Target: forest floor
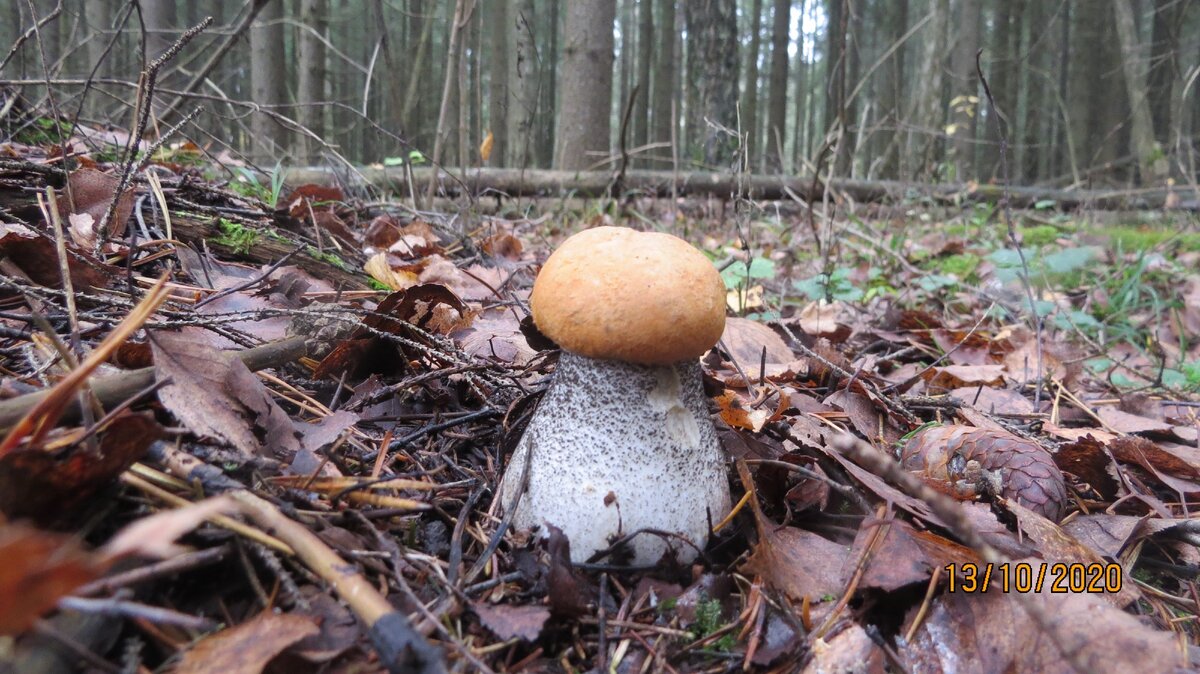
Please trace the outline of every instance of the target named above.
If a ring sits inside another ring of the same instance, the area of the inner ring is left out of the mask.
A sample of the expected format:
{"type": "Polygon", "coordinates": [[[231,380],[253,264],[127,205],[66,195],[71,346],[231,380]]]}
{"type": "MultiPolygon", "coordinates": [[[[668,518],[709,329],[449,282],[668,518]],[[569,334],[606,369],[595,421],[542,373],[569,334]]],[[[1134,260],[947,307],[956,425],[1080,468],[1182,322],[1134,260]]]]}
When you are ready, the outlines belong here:
{"type": "Polygon", "coordinates": [[[537,214],[509,201],[500,215],[417,211],[315,185],[285,185],[225,162],[213,165],[188,143],[163,149],[146,172],[126,182],[116,157],[79,147],[68,175],[55,151],[14,143],[0,146],[0,507],[0,660],[0,670],[140,672],[378,671],[391,656],[394,671],[943,671],[1167,671],[1198,661],[1200,534],[1190,514],[1200,477],[1200,226],[1189,214],[1060,212],[1052,202],[1011,214],[993,205],[817,203],[812,212],[751,202],[631,199],[537,214]],[[556,362],[526,318],[528,293],[541,262],[568,234],[600,223],[671,232],[697,245],[723,270],[731,315],[723,340],[702,362],[736,507],[697,562],[630,569],[608,561],[572,565],[559,545],[508,530],[493,501],[505,463],[556,362]]]}

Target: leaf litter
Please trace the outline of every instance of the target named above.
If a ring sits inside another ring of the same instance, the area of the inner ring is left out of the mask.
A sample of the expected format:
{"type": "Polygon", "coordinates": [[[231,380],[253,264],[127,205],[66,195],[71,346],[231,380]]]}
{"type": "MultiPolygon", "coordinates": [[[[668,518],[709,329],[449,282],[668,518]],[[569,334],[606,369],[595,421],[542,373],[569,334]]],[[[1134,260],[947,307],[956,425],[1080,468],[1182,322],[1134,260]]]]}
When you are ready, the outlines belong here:
{"type": "MultiPolygon", "coordinates": [[[[24,563],[1,565],[0,629],[21,653],[37,620],[64,626],[81,609],[107,617],[121,645],[150,638],[159,648],[140,654],[148,668],[174,660],[177,672],[262,671],[272,666],[481,671],[660,670],[863,671],[1166,671],[1189,664],[1197,640],[1195,495],[1200,492],[1198,405],[1200,347],[1189,338],[1200,323],[1200,276],[1184,271],[1175,318],[1154,332],[1113,333],[1148,324],[1147,307],[1129,307],[1134,320],[1095,330],[1083,313],[1115,299],[1099,280],[1053,296],[1042,345],[1022,319],[1021,294],[991,261],[965,277],[922,282],[919,268],[974,248],[916,236],[898,253],[905,265],[862,258],[831,271],[796,251],[812,246],[783,219],[754,222],[754,241],[730,237],[700,205],[680,212],[715,263],[736,256],[724,275],[733,309],[722,343],[702,360],[738,507],[692,568],[572,564],[561,532],[546,539],[503,529],[491,500],[509,453],[554,369],[554,358],[527,319],[528,288],[553,244],[586,223],[495,217],[464,225],[439,214],[367,208],[333,187],[297,185],[273,209],[168,160],[157,167],[175,230],[170,241],[142,179],[119,199],[107,241],[95,228],[113,195],[117,169],[97,162],[64,175],[32,161],[5,163],[1,182],[4,326],[0,413],[6,440],[0,456],[0,554],[24,563]],[[67,264],[76,308],[68,306],[51,227],[33,196],[68,183],[75,203],[57,202],[69,229],[67,264]],[[917,479],[918,488],[834,448],[848,433],[917,479]],[[163,273],[161,305],[124,324],[163,273]],[[106,581],[103,612],[72,594],[106,581]],[[126,331],[95,360],[82,364],[120,324],[126,331]],[[993,573],[988,587],[966,585],[971,569],[993,573]],[[1023,589],[1020,569],[1046,580],[1023,589]],[[279,248],[269,259],[256,258],[266,241],[279,248]]],[[[1074,257],[1045,250],[1044,267],[1074,266],[1074,257]]],[[[123,647],[94,644],[97,657],[117,661],[123,647]]],[[[652,218],[660,204],[636,202],[652,218]]]]}

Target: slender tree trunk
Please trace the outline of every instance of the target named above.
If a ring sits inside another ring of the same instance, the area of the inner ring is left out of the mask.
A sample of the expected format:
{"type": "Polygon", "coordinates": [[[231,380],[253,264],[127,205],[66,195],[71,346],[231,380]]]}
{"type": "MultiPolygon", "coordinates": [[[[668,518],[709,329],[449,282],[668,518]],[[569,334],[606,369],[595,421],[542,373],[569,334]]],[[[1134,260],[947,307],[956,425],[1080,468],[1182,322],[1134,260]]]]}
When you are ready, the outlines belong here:
{"type": "Polygon", "coordinates": [[[488,66],[488,129],[493,135],[492,153],[488,163],[492,166],[504,166],[508,150],[507,116],[509,101],[508,91],[509,81],[509,37],[512,32],[509,28],[508,1],[504,0],[495,0],[483,3],[483,19],[485,23],[487,39],[485,46],[488,66]]]}
{"type": "Polygon", "coordinates": [[[534,120],[538,105],[538,86],[537,82],[538,62],[534,37],[535,25],[534,0],[518,0],[508,17],[509,41],[513,48],[508,70],[509,75],[508,88],[508,166],[527,168],[532,166],[532,150],[534,143],[534,120]]]}
{"type": "MultiPolygon", "coordinates": [[[[653,19],[653,0],[639,0],[638,11],[638,47],[637,70],[638,100],[635,102],[633,116],[633,146],[643,146],[649,141],[651,118],[651,68],[653,57],[654,26],[653,19]]],[[[650,165],[641,159],[637,164],[644,167],[650,165]]]]}
{"type": "MultiPolygon", "coordinates": [[[[317,135],[324,133],[323,114],[324,107],[318,103],[325,101],[326,65],[326,46],[319,36],[327,36],[328,0],[300,0],[299,20],[303,27],[299,30],[297,62],[303,66],[298,68],[297,101],[300,106],[297,110],[298,122],[317,135]]],[[[301,133],[299,145],[300,159],[307,164],[313,164],[318,144],[301,133]]]]}
{"type": "Polygon", "coordinates": [[[584,170],[610,151],[613,61],[613,27],[616,11],[616,0],[576,0],[567,4],[563,33],[564,42],[562,63],[561,102],[556,129],[555,168],[567,170],[584,170]]]}
{"type": "Polygon", "coordinates": [[[793,68],[794,89],[793,128],[793,144],[792,165],[789,172],[798,172],[801,167],[801,160],[805,152],[804,137],[805,118],[808,105],[807,98],[807,86],[805,54],[806,45],[805,32],[805,24],[806,0],[800,0],[796,23],[797,42],[796,55],[796,61],[793,68]]]}
{"type": "MultiPolygon", "coordinates": [[[[1011,144],[1013,140],[1013,125],[1016,119],[1016,86],[1015,67],[1016,51],[1019,44],[1019,17],[1023,0],[1006,0],[999,4],[995,20],[993,57],[984,62],[984,72],[989,82],[997,110],[988,109],[989,114],[997,114],[1007,122],[1002,124],[1003,132],[1009,143],[1008,158],[1011,163],[1011,144]]],[[[1001,131],[994,121],[990,120],[987,126],[988,152],[988,164],[992,176],[1000,177],[999,155],[1001,131]]]]}
{"type": "Polygon", "coordinates": [[[770,78],[767,129],[765,144],[768,169],[775,172],[782,170],[786,135],[788,68],[788,53],[791,0],[775,0],[774,5],[770,78]]]}
{"type": "Polygon", "coordinates": [[[736,130],[736,111],[738,84],[737,24],[734,0],[690,0],[686,5],[685,14],[689,40],[689,63],[695,61],[699,100],[697,125],[702,143],[704,161],[711,165],[728,165],[733,158],[738,138],[729,136],[729,130],[736,130]]]}
{"type": "Polygon", "coordinates": [[[1154,13],[1150,53],[1150,70],[1148,76],[1149,105],[1156,139],[1161,143],[1169,143],[1174,129],[1173,116],[1176,111],[1176,105],[1172,96],[1173,90],[1180,77],[1179,64],[1180,34],[1183,14],[1188,4],[1175,0],[1154,0],[1154,13]]]}
{"type": "Polygon", "coordinates": [[[1165,178],[1167,174],[1167,165],[1161,146],[1157,143],[1149,103],[1145,73],[1139,68],[1141,47],[1138,39],[1131,0],[1113,0],[1116,27],[1123,54],[1122,62],[1127,92],[1132,108],[1131,146],[1138,159],[1141,182],[1147,183],[1165,178]]]}
{"type": "MultiPolygon", "coordinates": [[[[620,94],[616,108],[617,121],[616,127],[612,129],[616,134],[620,134],[620,122],[629,103],[634,75],[635,39],[633,33],[635,0],[618,0],[617,18],[620,24],[621,41],[618,50],[614,47],[614,55],[619,54],[619,73],[618,86],[620,94]]],[[[621,140],[617,138],[618,146],[621,140]]]]}
{"type": "Polygon", "coordinates": [[[829,0],[827,8],[826,57],[827,88],[825,102],[825,125],[827,134],[836,131],[842,137],[836,141],[836,153],[833,159],[833,173],[839,176],[848,174],[853,143],[849,130],[849,124],[853,117],[853,111],[849,109],[847,101],[847,79],[848,61],[847,38],[851,6],[851,0],[829,0]]]}
{"type": "Polygon", "coordinates": [[[975,67],[976,54],[980,46],[980,32],[982,16],[982,0],[961,0],[957,36],[952,53],[952,66],[950,72],[952,79],[953,122],[955,180],[966,180],[976,174],[975,162],[976,136],[979,105],[978,78],[975,67]]]}
{"type": "Polygon", "coordinates": [[[434,11],[434,3],[421,0],[408,0],[408,44],[405,51],[412,49],[412,63],[409,67],[403,105],[400,117],[402,137],[414,146],[422,145],[427,136],[424,131],[430,124],[426,110],[432,106],[422,102],[434,100],[433,90],[435,82],[432,53],[433,17],[425,14],[434,11]],[[423,93],[421,87],[422,83],[426,88],[423,93]]]}
{"type": "MultiPolygon", "coordinates": [[[[263,106],[278,106],[285,101],[286,93],[285,62],[284,53],[283,0],[273,0],[265,4],[250,31],[252,96],[254,102],[263,106]]],[[[256,161],[265,162],[281,158],[279,154],[286,150],[286,130],[265,114],[257,113],[251,117],[251,130],[254,135],[253,144],[256,161]]]]}
{"type": "Polygon", "coordinates": [[[762,151],[758,107],[760,97],[759,76],[759,61],[761,48],[762,18],[762,0],[752,0],[749,18],[749,45],[745,60],[745,77],[743,85],[741,112],[741,132],[746,139],[744,149],[751,172],[757,172],[762,164],[762,151]]]}
{"type": "Polygon", "coordinates": [[[559,118],[558,111],[558,102],[560,98],[558,90],[559,73],[559,64],[563,58],[559,43],[560,11],[562,4],[556,0],[549,0],[545,5],[544,20],[539,34],[549,35],[547,50],[549,57],[541,59],[542,68],[539,75],[538,98],[539,106],[537,118],[540,122],[535,146],[538,151],[535,158],[539,166],[548,167],[552,165],[556,146],[556,124],[559,118]]]}
{"type": "Polygon", "coordinates": [[[678,62],[675,56],[677,37],[675,5],[674,0],[658,0],[659,14],[658,48],[656,56],[656,64],[653,75],[652,132],[649,140],[653,142],[671,142],[673,135],[672,131],[676,126],[674,104],[677,88],[675,82],[678,62]]]}

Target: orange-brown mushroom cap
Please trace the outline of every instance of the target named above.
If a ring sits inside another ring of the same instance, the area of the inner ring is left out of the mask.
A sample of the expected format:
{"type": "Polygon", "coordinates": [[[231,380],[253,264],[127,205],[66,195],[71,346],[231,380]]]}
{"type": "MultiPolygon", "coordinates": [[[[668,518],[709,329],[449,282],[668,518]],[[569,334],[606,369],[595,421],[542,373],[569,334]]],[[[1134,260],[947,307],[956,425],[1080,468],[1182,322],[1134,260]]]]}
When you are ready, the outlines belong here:
{"type": "Polygon", "coordinates": [[[586,230],[567,239],[547,260],[535,282],[531,298],[532,314],[538,329],[564,349],[583,356],[648,365],[664,365],[698,357],[714,345],[722,335],[725,322],[725,286],[713,263],[689,243],[669,234],[638,231],[626,228],[605,226],[586,230]]]}

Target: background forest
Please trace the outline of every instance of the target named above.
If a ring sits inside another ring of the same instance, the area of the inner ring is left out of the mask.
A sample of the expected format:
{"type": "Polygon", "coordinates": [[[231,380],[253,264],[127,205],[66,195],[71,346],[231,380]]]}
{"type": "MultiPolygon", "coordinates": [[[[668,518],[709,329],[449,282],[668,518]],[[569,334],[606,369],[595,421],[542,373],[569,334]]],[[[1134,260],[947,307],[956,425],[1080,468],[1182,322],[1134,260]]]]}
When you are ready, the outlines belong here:
{"type": "MultiPolygon", "coordinates": [[[[976,72],[976,51],[1006,131],[1012,183],[1072,186],[1160,185],[1196,174],[1196,142],[1200,127],[1200,12],[1191,0],[748,0],[598,0],[571,3],[548,0],[256,0],[241,3],[143,0],[135,5],[117,0],[65,0],[62,19],[46,23],[41,44],[52,66],[47,74],[33,48],[19,49],[2,72],[7,81],[58,80],[77,98],[91,77],[83,119],[126,125],[141,62],[142,26],[151,60],[209,14],[216,22],[159,75],[161,113],[183,110],[170,91],[188,91],[208,101],[189,132],[199,144],[226,144],[266,164],[328,164],[334,151],[353,163],[371,163],[437,154],[441,165],[607,169],[623,147],[638,167],[808,173],[819,166],[843,177],[913,181],[999,181],[1000,130],[976,72]]],[[[55,7],[54,2],[7,2],[0,39],[6,45],[55,7]]]]}

